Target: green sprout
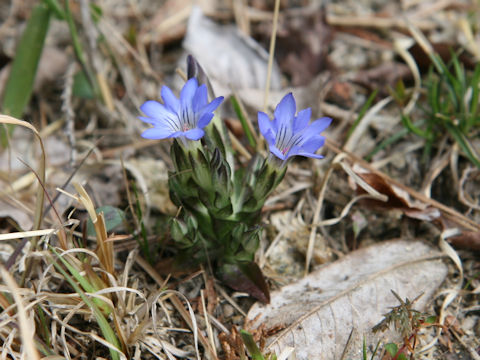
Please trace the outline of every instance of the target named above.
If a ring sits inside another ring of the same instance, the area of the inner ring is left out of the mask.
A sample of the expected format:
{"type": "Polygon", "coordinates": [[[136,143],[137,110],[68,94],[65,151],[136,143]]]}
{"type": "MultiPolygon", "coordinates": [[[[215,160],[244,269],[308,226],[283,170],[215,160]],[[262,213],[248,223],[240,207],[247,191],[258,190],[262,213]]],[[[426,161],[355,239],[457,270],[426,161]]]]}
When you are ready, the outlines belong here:
{"type": "Polygon", "coordinates": [[[480,70],[480,64],[476,65],[473,72],[466,71],[463,65],[459,60],[458,55],[452,52],[452,59],[448,65],[436,54],[430,56],[434,65],[429,71],[425,86],[427,105],[424,109],[424,116],[419,122],[414,123],[409,115],[402,114],[402,122],[409,131],[424,138],[426,142],[424,150],[424,160],[428,158],[435,143],[446,133],[455,141],[471,162],[480,168],[480,160],[469,140],[478,135],[480,128],[480,116],[478,107],[480,70]]]}
{"type": "Polygon", "coordinates": [[[413,309],[414,303],[424,294],[420,294],[411,302],[407,297],[404,302],[397,293],[391,290],[393,294],[399,301],[400,305],[393,307],[389,313],[385,314],[383,320],[373,327],[372,331],[375,333],[379,331],[385,331],[391,324],[402,337],[403,343],[399,346],[394,343],[389,343],[385,344],[384,348],[390,355],[392,360],[406,360],[408,355],[412,360],[415,353],[416,346],[418,345],[418,335],[421,329],[426,327],[433,326],[443,327],[442,325],[436,322],[436,316],[431,316],[413,309]]]}

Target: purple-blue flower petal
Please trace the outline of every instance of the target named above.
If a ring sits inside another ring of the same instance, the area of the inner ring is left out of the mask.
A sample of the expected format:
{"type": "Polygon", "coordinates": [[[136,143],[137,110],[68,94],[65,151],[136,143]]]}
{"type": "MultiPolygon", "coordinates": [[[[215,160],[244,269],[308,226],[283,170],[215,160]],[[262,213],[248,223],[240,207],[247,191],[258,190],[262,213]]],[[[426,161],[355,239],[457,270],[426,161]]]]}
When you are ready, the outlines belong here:
{"type": "Polygon", "coordinates": [[[171,111],[175,113],[177,113],[180,109],[180,102],[175,96],[171,90],[171,89],[166,86],[162,86],[161,92],[161,96],[163,100],[165,107],[171,111]]]}
{"type": "Polygon", "coordinates": [[[287,125],[287,124],[291,126],[291,122],[295,114],[296,110],[296,105],[295,100],[291,92],[290,94],[285,95],[276,108],[274,112],[274,126],[278,132],[278,130],[282,124],[287,125]]]}
{"type": "Polygon", "coordinates": [[[222,96],[215,98],[213,101],[206,105],[205,106],[205,107],[199,110],[200,113],[204,113],[211,112],[215,111],[222,102],[224,98],[225,97],[222,96]]]}
{"type": "Polygon", "coordinates": [[[270,152],[271,152],[280,159],[282,160],[286,160],[288,158],[288,154],[284,154],[277,148],[273,145],[270,145],[269,148],[270,152]]]}
{"type": "Polygon", "coordinates": [[[314,153],[304,152],[299,152],[295,155],[301,156],[314,158],[319,159],[325,158],[324,157],[323,155],[319,155],[314,153]]]}
{"type": "Polygon", "coordinates": [[[332,120],[332,119],[327,117],[323,117],[312,122],[308,127],[308,133],[311,135],[317,135],[326,129],[330,124],[332,120]]]}
{"type": "Polygon", "coordinates": [[[311,108],[307,108],[300,111],[299,111],[297,116],[294,121],[293,127],[293,131],[296,133],[304,129],[308,124],[310,120],[311,116],[311,108]]]}
{"type": "Polygon", "coordinates": [[[172,133],[172,131],[168,129],[164,128],[156,127],[155,127],[147,129],[140,135],[144,138],[151,139],[164,139],[170,137],[172,133]]]}
{"type": "Polygon", "coordinates": [[[319,148],[323,146],[326,138],[320,135],[316,135],[312,137],[311,137],[304,142],[301,147],[303,151],[312,153],[316,152],[319,148]]]}
{"type": "Polygon", "coordinates": [[[203,128],[209,124],[214,115],[213,112],[220,104],[223,100],[223,97],[218,97],[208,104],[208,93],[206,85],[198,85],[197,79],[193,78],[186,82],[180,93],[179,100],[167,86],[162,87],[161,93],[164,104],[159,103],[155,101],[147,101],[140,108],[147,116],[138,117],[143,121],[152,125],[154,127],[145,131],[141,136],[153,139],[158,139],[182,137],[192,140],[198,140],[205,135],[203,128]]]}
{"type": "Polygon", "coordinates": [[[207,88],[205,84],[201,84],[196,90],[194,97],[193,96],[192,107],[194,112],[198,112],[200,111],[207,105],[208,101],[208,93],[207,88]]]}
{"type": "Polygon", "coordinates": [[[158,124],[161,122],[157,119],[155,119],[147,117],[143,117],[139,116],[141,117],[137,117],[144,122],[154,125],[158,124]]]}
{"type": "Polygon", "coordinates": [[[302,156],[316,158],[323,158],[322,154],[317,156],[316,151],[324,145],[325,138],[319,134],[326,129],[331,122],[330,118],[324,118],[318,119],[310,124],[311,109],[309,108],[302,110],[295,117],[296,107],[295,101],[291,93],[285,96],[275,108],[273,121],[272,122],[266,113],[258,112],[258,122],[260,131],[267,141],[269,145],[270,152],[281,160],[285,161],[289,158],[297,155],[302,156]]]}
{"type": "Polygon", "coordinates": [[[209,124],[214,115],[213,113],[209,112],[208,112],[201,116],[197,123],[197,127],[201,129],[202,129],[209,124]]]}
{"type": "Polygon", "coordinates": [[[268,131],[274,131],[273,127],[272,129],[272,124],[268,115],[263,112],[258,112],[258,123],[260,132],[265,136],[268,131]]]}
{"type": "Polygon", "coordinates": [[[295,146],[288,152],[287,157],[300,156],[310,157],[315,158],[324,158],[322,157],[324,156],[315,154],[315,152],[320,148],[315,146],[313,150],[307,149],[303,146],[295,146]]]}
{"type": "Polygon", "coordinates": [[[140,108],[141,111],[149,117],[152,118],[161,118],[167,114],[167,113],[171,113],[165,108],[165,106],[158,102],[157,101],[149,100],[144,103],[140,108]]]}
{"type": "Polygon", "coordinates": [[[268,144],[272,146],[274,146],[276,141],[275,134],[272,130],[268,130],[266,133],[262,134],[267,141],[268,144]]]}
{"type": "Polygon", "coordinates": [[[196,92],[198,85],[196,78],[190,78],[185,84],[180,93],[180,102],[183,109],[188,108],[192,108],[192,104],[194,96],[196,92]]]}
{"type": "Polygon", "coordinates": [[[203,137],[205,133],[204,130],[197,128],[193,129],[192,129],[185,132],[183,134],[187,139],[194,140],[198,140],[203,137]]]}

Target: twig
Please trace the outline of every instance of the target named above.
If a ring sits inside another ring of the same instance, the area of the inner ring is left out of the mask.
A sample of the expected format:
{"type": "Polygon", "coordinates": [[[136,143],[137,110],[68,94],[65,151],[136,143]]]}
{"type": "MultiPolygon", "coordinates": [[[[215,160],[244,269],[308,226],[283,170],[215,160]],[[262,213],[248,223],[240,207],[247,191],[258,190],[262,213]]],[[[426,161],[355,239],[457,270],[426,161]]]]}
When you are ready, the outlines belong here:
{"type": "Polygon", "coordinates": [[[267,73],[267,76],[265,86],[265,94],[264,98],[263,111],[266,112],[267,108],[270,86],[271,76],[273,66],[273,62],[275,47],[279,13],[280,0],[275,0],[275,6],[274,11],[273,24],[272,33],[270,41],[269,54],[267,73]]]}
{"type": "Polygon", "coordinates": [[[77,158],[76,144],[75,137],[75,128],[74,124],[75,116],[72,106],[72,101],[71,103],[75,68],[75,63],[71,63],[68,67],[65,77],[65,82],[63,91],[61,96],[62,102],[62,106],[61,108],[65,115],[65,129],[70,147],[70,167],[73,168],[77,158]]]}

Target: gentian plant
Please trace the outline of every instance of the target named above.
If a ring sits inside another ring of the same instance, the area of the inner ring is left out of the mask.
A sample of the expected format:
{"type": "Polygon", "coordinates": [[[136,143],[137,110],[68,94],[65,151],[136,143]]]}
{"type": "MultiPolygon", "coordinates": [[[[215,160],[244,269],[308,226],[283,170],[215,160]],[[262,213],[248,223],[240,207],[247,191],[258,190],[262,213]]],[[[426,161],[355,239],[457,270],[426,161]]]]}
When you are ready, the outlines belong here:
{"type": "Polygon", "coordinates": [[[189,58],[188,67],[189,78],[177,98],[168,87],[163,86],[161,92],[163,104],[155,101],[147,101],[140,108],[144,115],[139,119],[154,126],[143,132],[142,136],[151,139],[173,138],[171,156],[174,168],[169,174],[169,187],[171,200],[181,209],[178,216],[171,220],[171,235],[178,249],[177,262],[184,264],[210,263],[221,280],[234,289],[246,292],[264,302],[269,302],[269,292],[259,267],[254,263],[254,255],[259,246],[261,211],[266,199],[284,177],[288,163],[293,156],[323,157],[315,153],[324,143],[325,138],[319,134],[328,127],[332,119],[322,118],[310,123],[311,110],[307,109],[296,112],[296,105],[292,94],[286,95],[277,106],[272,121],[263,111],[258,114],[259,127],[269,146],[269,154],[266,158],[257,153],[246,168],[238,167],[235,163],[225,126],[214,113],[224,98],[218,97],[209,102],[207,84],[199,84],[198,79],[206,79],[197,62],[189,58]]]}

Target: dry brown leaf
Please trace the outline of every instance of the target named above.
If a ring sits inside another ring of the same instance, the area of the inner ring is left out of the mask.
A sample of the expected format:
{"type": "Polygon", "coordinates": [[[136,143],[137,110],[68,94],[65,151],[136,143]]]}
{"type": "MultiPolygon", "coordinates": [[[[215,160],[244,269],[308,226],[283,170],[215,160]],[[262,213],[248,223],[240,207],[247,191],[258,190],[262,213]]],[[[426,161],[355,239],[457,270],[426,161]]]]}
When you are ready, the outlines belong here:
{"type": "Polygon", "coordinates": [[[3,199],[0,199],[0,220],[7,218],[11,219],[23,230],[28,230],[32,229],[33,223],[33,216],[25,209],[21,209],[20,206],[12,204],[8,202],[3,199]]]}
{"type": "Polygon", "coordinates": [[[455,248],[459,248],[468,249],[476,251],[480,251],[480,231],[475,232],[471,231],[465,231],[459,235],[448,238],[448,242],[452,244],[455,248]]]}
{"type": "MultiPolygon", "coordinates": [[[[439,210],[417,200],[413,200],[406,191],[394,185],[387,182],[386,179],[377,174],[361,170],[357,167],[354,168],[355,173],[370,186],[380,193],[388,197],[387,201],[384,202],[372,199],[368,199],[361,201],[366,205],[376,208],[387,209],[394,209],[401,210],[406,216],[417,219],[427,221],[432,221],[436,219],[441,215],[439,210]]],[[[352,179],[348,178],[353,187],[361,194],[366,192],[364,189],[352,183],[352,179]]]]}
{"type": "Polygon", "coordinates": [[[279,353],[287,346],[294,347],[297,360],[340,359],[348,341],[347,358],[357,359],[361,357],[363,337],[365,336],[368,344],[376,344],[384,334],[372,334],[371,328],[382,320],[384,314],[388,313],[391,307],[399,305],[391,290],[405,298],[412,300],[424,293],[415,303],[414,308],[419,311],[423,310],[447,275],[447,265],[440,259],[441,253],[422,241],[395,240],[378,244],[352,252],[343,258],[310,274],[299,282],[289,285],[271,294],[271,303],[267,305],[255,304],[250,310],[247,317],[247,328],[254,329],[263,326],[270,328],[280,327],[285,329],[267,339],[268,349],[279,353]]]}

